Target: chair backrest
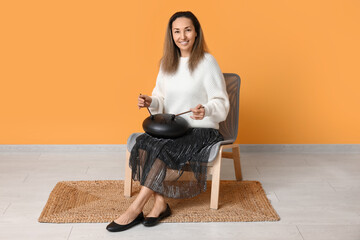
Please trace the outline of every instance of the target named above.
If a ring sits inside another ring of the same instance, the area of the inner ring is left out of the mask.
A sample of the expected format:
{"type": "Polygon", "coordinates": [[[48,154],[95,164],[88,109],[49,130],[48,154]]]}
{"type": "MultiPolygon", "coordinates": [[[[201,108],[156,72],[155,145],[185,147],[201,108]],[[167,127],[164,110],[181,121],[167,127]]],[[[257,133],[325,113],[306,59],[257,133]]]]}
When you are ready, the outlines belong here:
{"type": "Polygon", "coordinates": [[[224,76],[226,84],[226,89],[229,97],[230,107],[228,115],[225,121],[221,122],[219,125],[219,130],[222,135],[223,135],[225,141],[226,140],[230,140],[233,142],[236,140],[238,131],[239,111],[239,103],[240,85],[241,81],[240,77],[236,74],[232,73],[224,73],[224,76]]]}

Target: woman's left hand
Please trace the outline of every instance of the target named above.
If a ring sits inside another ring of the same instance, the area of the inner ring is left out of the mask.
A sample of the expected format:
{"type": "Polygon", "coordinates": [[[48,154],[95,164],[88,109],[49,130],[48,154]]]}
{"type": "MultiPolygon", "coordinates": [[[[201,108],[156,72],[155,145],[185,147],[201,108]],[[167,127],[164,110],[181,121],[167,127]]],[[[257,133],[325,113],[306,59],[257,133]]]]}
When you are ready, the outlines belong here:
{"type": "Polygon", "coordinates": [[[194,108],[189,109],[192,111],[193,115],[189,117],[195,120],[202,120],[204,118],[205,114],[205,109],[203,105],[199,104],[194,108]]]}

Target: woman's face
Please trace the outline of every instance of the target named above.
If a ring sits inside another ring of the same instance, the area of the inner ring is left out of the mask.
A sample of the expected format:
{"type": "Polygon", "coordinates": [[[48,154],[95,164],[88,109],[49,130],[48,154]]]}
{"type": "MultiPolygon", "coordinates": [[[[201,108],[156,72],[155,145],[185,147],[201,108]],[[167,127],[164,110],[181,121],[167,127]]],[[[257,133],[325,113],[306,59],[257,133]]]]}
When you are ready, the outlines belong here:
{"type": "Polygon", "coordinates": [[[181,54],[182,57],[186,57],[190,56],[197,34],[194,26],[191,19],[184,17],[178,17],[172,24],[172,31],[173,39],[176,45],[180,50],[181,54]]]}

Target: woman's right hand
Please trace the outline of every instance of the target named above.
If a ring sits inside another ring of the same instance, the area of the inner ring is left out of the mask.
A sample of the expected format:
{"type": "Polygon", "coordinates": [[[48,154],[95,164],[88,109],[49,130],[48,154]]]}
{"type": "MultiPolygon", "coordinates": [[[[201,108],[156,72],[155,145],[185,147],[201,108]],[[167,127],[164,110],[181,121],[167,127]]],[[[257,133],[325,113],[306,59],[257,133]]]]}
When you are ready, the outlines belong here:
{"type": "Polygon", "coordinates": [[[138,98],[138,105],[139,109],[145,107],[149,107],[152,101],[152,98],[146,95],[144,95],[140,94],[138,98]]]}

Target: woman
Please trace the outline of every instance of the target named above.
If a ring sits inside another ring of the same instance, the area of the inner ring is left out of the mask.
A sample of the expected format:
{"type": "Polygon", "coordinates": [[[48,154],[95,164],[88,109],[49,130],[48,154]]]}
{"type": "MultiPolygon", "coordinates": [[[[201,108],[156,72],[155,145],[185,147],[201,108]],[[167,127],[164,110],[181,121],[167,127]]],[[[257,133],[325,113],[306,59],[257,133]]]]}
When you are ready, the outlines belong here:
{"type": "Polygon", "coordinates": [[[151,97],[146,95],[140,95],[138,99],[138,108],[148,107],[153,114],[160,113],[179,113],[191,109],[192,115],[183,115],[190,125],[190,129],[184,136],[174,139],[162,139],[153,137],[145,133],[138,137],[130,155],[130,165],[133,174],[132,178],[139,181],[142,187],[138,195],[132,204],[122,215],[107,226],[108,231],[122,231],[142,222],[144,226],[154,226],[161,220],[171,215],[170,207],[165,201],[164,197],[177,198],[188,198],[193,197],[206,190],[206,166],[211,147],[217,142],[223,140],[218,130],[220,122],[225,120],[229,110],[229,102],[223,75],[216,61],[212,55],[206,52],[206,46],[202,30],[199,21],[191,12],[176,12],[169,20],[165,39],[164,52],[161,62],[156,84],[151,97]],[[155,199],[153,208],[148,215],[144,218],[142,210],[145,204],[153,194],[155,199]]]}

